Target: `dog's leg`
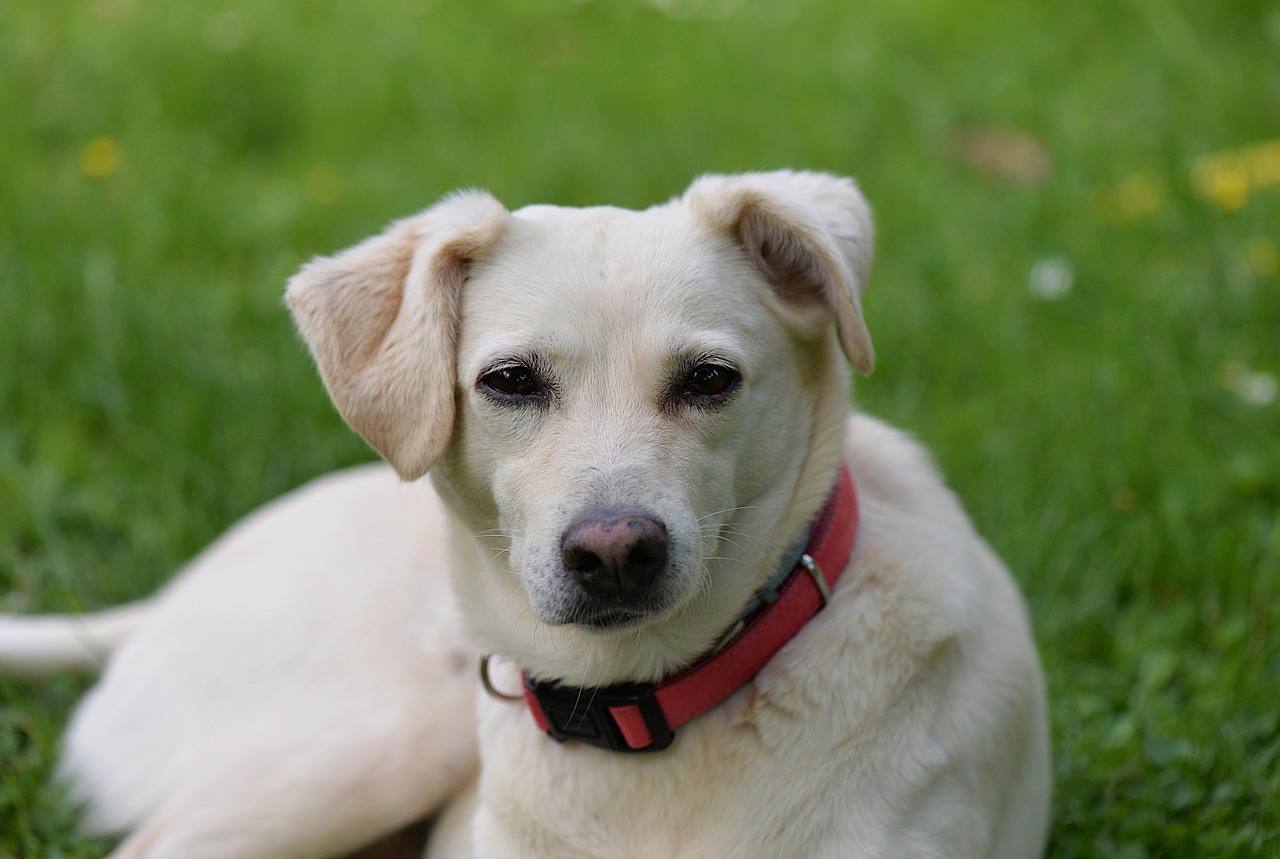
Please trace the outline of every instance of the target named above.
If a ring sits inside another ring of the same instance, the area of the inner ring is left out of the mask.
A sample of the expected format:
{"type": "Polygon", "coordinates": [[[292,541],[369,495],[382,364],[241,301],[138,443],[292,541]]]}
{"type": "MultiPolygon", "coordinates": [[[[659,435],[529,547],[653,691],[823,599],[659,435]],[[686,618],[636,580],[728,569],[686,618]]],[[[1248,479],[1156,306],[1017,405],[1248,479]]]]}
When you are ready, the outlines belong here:
{"type": "Polygon", "coordinates": [[[341,847],[319,852],[299,852],[297,835],[282,828],[268,829],[264,827],[231,831],[219,830],[228,823],[220,817],[205,817],[196,821],[181,814],[149,823],[126,840],[105,859],[216,859],[316,859],[334,855],[334,849],[341,851],[341,847]]]}
{"type": "MultiPolygon", "coordinates": [[[[335,855],[331,852],[319,853],[299,853],[296,838],[290,833],[281,833],[284,837],[276,839],[261,831],[250,833],[242,832],[234,836],[221,832],[215,841],[207,831],[184,830],[165,822],[159,822],[136,833],[120,845],[107,859],[165,859],[170,856],[185,859],[254,859],[258,857],[274,859],[316,859],[335,855]]],[[[418,859],[422,857],[427,834],[424,823],[417,823],[346,855],[343,859],[418,859]]]]}
{"type": "MultiPolygon", "coordinates": [[[[238,788],[223,780],[175,799],[122,843],[107,859],[327,859],[341,855],[351,859],[416,859],[422,855],[428,832],[423,815],[443,805],[449,796],[474,778],[475,761],[466,753],[473,750],[453,748],[454,760],[444,760],[442,755],[432,755],[433,772],[414,761],[414,772],[368,777],[367,761],[353,761],[350,774],[317,786],[317,772],[290,774],[289,779],[308,782],[290,785],[285,780],[255,781],[252,772],[238,788]]],[[[403,757],[415,755],[411,748],[403,757]]]]}
{"type": "MultiPolygon", "coordinates": [[[[277,715],[262,712],[262,720],[221,718],[206,723],[208,729],[184,736],[170,754],[178,769],[170,776],[150,764],[137,773],[123,769],[104,773],[90,769],[99,820],[114,828],[111,816],[142,810],[136,833],[121,846],[115,859],[318,859],[339,856],[437,810],[473,776],[478,765],[473,711],[475,682],[470,671],[455,675],[446,660],[423,660],[420,670],[436,680],[426,691],[383,684],[381,695],[353,680],[349,697],[320,697],[302,687],[291,689],[306,705],[277,715]],[[120,810],[113,785],[133,791],[144,801],[120,810]],[[148,810],[146,801],[157,786],[168,787],[148,810]]],[[[119,735],[115,749],[128,738],[119,735]]]]}

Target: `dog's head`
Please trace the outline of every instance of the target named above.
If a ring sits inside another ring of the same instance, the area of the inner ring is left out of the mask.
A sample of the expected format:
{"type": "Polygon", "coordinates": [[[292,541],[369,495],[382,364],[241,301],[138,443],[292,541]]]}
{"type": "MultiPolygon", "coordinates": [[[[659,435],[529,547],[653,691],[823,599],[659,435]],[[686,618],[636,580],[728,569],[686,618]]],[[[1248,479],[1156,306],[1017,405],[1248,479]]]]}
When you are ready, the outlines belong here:
{"type": "Polygon", "coordinates": [[[874,355],[859,303],[872,255],[870,211],[852,182],[820,174],[781,172],[698,179],[680,199],[645,211],[532,207],[510,213],[486,193],[461,193],[341,254],[310,263],[290,282],[287,299],[340,414],[408,481],[430,473],[452,510],[475,536],[482,562],[462,565],[454,581],[464,612],[486,644],[538,676],[583,685],[656,678],[693,660],[723,632],[814,515],[834,478],[847,406],[847,381],[840,352],[861,372],[870,372],[874,355]]]}

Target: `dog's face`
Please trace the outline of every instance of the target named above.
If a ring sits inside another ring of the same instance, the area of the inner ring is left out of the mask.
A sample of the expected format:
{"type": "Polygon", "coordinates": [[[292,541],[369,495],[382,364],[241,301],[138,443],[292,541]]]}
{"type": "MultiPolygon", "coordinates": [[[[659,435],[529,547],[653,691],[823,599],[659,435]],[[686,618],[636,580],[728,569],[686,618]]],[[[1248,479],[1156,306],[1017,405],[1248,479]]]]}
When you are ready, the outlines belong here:
{"type": "Polygon", "coordinates": [[[290,303],[343,415],[408,479],[431,468],[437,487],[474,536],[486,562],[463,566],[454,584],[466,613],[485,643],[540,676],[586,684],[656,678],[690,661],[710,645],[769,574],[816,509],[834,471],[844,410],[845,378],[832,329],[855,366],[869,370],[872,354],[857,302],[869,257],[870,227],[865,205],[851,183],[822,176],[788,173],[699,180],[681,200],[646,211],[534,207],[510,214],[485,195],[458,196],[340,256],[312,264],[290,285],[290,303]]]}

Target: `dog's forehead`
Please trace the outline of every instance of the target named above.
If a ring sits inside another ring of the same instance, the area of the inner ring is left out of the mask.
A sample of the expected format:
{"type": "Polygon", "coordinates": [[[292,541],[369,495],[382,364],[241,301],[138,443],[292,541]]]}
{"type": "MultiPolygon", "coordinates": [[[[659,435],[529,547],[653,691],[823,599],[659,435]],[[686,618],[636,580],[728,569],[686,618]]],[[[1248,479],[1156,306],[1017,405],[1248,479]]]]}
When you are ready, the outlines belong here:
{"type": "Polygon", "coordinates": [[[595,283],[597,291],[626,289],[648,279],[668,281],[699,277],[705,278],[716,269],[716,254],[726,248],[682,206],[671,204],[638,212],[612,207],[570,208],[535,206],[515,211],[494,260],[498,269],[522,267],[543,276],[565,278],[585,284],[595,283]]]}
{"type": "Polygon", "coordinates": [[[464,293],[464,338],[503,337],[548,340],[575,329],[590,332],[597,343],[615,334],[633,342],[647,333],[670,340],[697,336],[699,331],[710,337],[748,334],[768,289],[747,257],[729,239],[696,220],[682,205],[670,204],[641,212],[605,207],[578,209],[538,206],[515,211],[496,247],[474,265],[464,293]]]}

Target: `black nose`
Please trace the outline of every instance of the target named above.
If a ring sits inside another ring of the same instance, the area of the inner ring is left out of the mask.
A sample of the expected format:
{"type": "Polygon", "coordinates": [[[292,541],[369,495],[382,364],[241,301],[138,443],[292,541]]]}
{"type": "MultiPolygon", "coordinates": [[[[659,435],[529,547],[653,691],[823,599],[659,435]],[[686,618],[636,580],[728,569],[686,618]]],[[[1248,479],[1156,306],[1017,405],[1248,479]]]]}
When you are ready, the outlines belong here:
{"type": "Polygon", "coordinates": [[[586,592],[599,599],[627,599],[645,594],[666,566],[669,542],[665,525],[653,517],[641,514],[585,516],[569,527],[562,538],[562,560],[565,568],[573,574],[586,592]]]}

